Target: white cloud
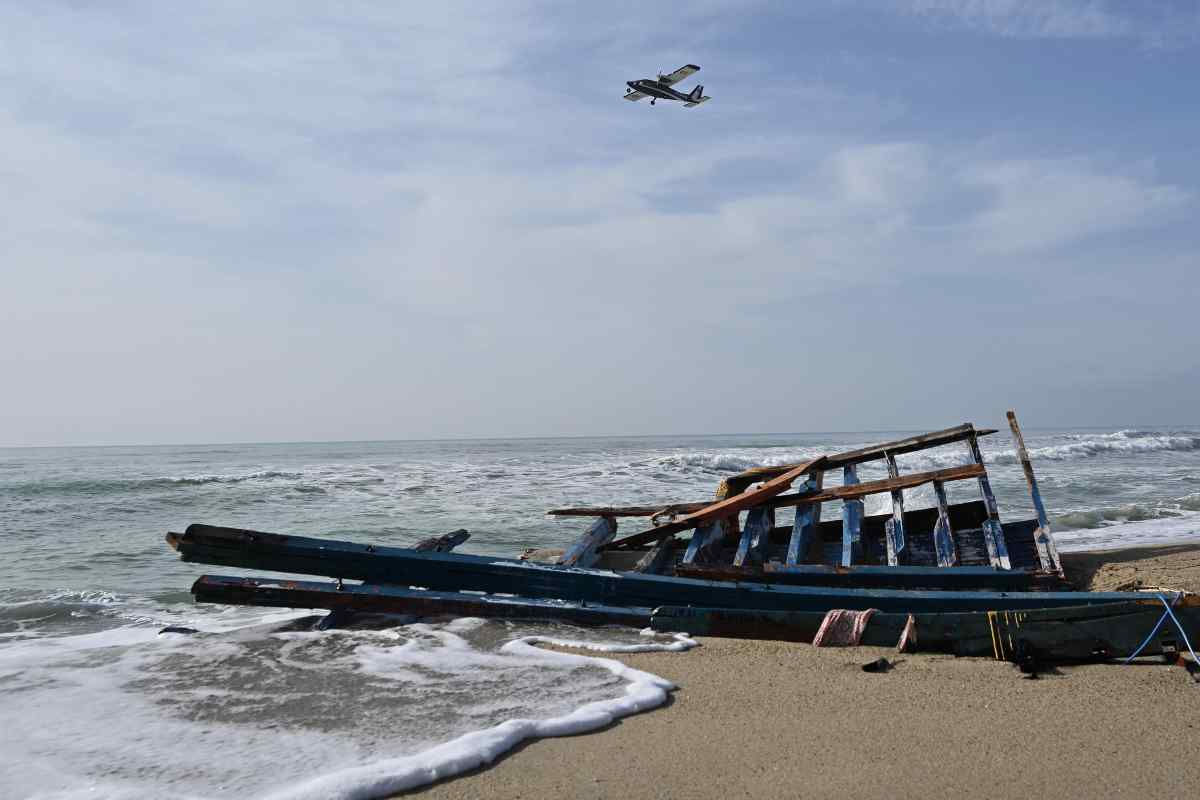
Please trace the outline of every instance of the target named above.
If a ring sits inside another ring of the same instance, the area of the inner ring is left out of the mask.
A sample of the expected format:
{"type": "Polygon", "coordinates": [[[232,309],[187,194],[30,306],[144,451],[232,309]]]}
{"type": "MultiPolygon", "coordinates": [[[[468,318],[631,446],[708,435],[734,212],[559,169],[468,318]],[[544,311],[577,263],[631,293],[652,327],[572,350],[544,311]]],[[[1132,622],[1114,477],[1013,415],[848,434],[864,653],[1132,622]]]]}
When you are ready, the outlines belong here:
{"type": "Polygon", "coordinates": [[[986,188],[993,196],[993,202],[969,224],[978,244],[985,251],[1004,254],[1035,251],[1068,245],[1093,236],[1129,230],[1157,222],[1169,221],[1193,200],[1192,194],[1182,188],[1132,175],[1104,171],[1082,160],[1015,160],[975,166],[964,172],[963,179],[969,184],[986,188]]]}
{"type": "Polygon", "coordinates": [[[1002,36],[1021,38],[1089,38],[1130,36],[1138,30],[1131,19],[1108,10],[1105,4],[1096,0],[912,0],[908,5],[911,12],[939,24],[952,25],[1002,36]]]}
{"type": "Polygon", "coordinates": [[[219,438],[495,433],[493,407],[531,405],[542,396],[568,397],[551,428],[545,409],[523,419],[524,433],[571,429],[573,407],[597,416],[586,381],[658,393],[657,405],[630,400],[587,429],[617,429],[633,415],[670,424],[683,380],[699,386],[717,358],[752,376],[758,361],[745,343],[757,335],[783,344],[803,330],[821,295],[965,271],[982,260],[1030,272],[1028,255],[1053,254],[1101,235],[1168,219],[1192,200],[1188,190],[1105,161],[980,153],[971,141],[924,141],[921,133],[860,135],[883,105],[893,117],[903,101],[818,88],[754,95],[755,73],[700,110],[636,106],[618,100],[629,65],[670,68],[723,29],[718,7],[682,8],[669,30],[647,29],[629,7],[565,20],[556,6],[351,5],[345,13],[299,18],[291,5],[257,4],[250,18],[241,5],[174,8],[141,5],[129,12],[50,5],[35,14],[10,6],[0,20],[0,44],[14,56],[0,75],[0,168],[7,191],[0,198],[0,338],[30,344],[0,353],[0,370],[25,393],[0,397],[0,441],[54,438],[56,420],[77,416],[122,420],[113,438],[136,439],[140,420],[181,439],[189,410],[220,421],[245,420],[247,398],[270,412],[219,438]],[[763,123],[773,104],[803,113],[763,123]],[[180,411],[161,408],[166,386],[177,392],[180,411]],[[302,433],[324,403],[320,429],[302,433]]]}

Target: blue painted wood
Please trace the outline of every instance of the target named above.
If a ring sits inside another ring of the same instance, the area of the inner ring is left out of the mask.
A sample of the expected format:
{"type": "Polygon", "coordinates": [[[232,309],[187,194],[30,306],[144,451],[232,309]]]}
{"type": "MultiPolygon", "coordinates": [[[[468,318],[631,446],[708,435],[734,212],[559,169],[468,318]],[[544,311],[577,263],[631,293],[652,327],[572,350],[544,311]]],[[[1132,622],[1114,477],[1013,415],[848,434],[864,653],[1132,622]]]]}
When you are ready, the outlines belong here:
{"type": "Polygon", "coordinates": [[[337,625],[350,621],[356,613],[399,614],[429,616],[450,615],[495,618],[557,619],[583,624],[602,625],[620,624],[645,627],[649,622],[651,609],[578,603],[565,603],[561,601],[420,590],[385,584],[355,584],[313,581],[282,580],[277,578],[216,576],[204,575],[194,583],[191,590],[197,602],[275,607],[327,609],[339,617],[337,625]]]}
{"type": "MultiPolygon", "coordinates": [[[[809,556],[813,545],[817,540],[817,529],[820,519],[821,503],[800,504],[796,507],[793,527],[786,556],[786,563],[790,565],[798,564],[809,556]]],[[[806,481],[800,491],[819,491],[822,487],[824,471],[819,469],[806,481]]]]}
{"type": "Polygon", "coordinates": [[[1049,521],[1019,426],[1014,412],[1009,410],[1007,416],[1034,506],[1039,526],[1034,535],[1042,568],[1047,571],[1052,571],[1062,574],[1062,568],[1050,528],[1049,521]]]}
{"type": "Polygon", "coordinates": [[[666,537],[655,544],[634,566],[633,571],[644,573],[658,573],[663,571],[671,562],[678,543],[674,537],[666,537]]]}
{"type": "MultiPolygon", "coordinates": [[[[978,478],[978,483],[987,512],[987,517],[982,526],[990,564],[1002,569],[1011,569],[1012,566],[1007,546],[1007,540],[1002,527],[997,504],[988,476],[984,474],[978,478]]],[[[968,450],[974,463],[980,465],[984,464],[976,436],[970,436],[967,440],[968,450]]]]}
{"type": "Polygon", "coordinates": [[[774,509],[764,506],[758,506],[750,510],[747,515],[747,520],[739,540],[738,548],[733,561],[734,566],[741,567],[753,564],[761,564],[765,559],[771,529],[774,527],[775,517],[774,509]]]}
{"type": "MultiPolygon", "coordinates": [[[[1135,653],[1164,611],[1161,602],[1144,597],[1140,599],[1044,609],[909,614],[882,612],[873,614],[865,628],[861,644],[868,646],[894,647],[911,616],[916,633],[915,649],[924,652],[947,652],[965,656],[993,657],[999,660],[1014,660],[1020,656],[1023,642],[1043,662],[1121,658],[1135,653]]],[[[650,628],[699,635],[812,642],[826,615],[819,612],[684,606],[660,606],[653,611],[650,628]]],[[[1200,606],[1177,606],[1175,613],[1193,641],[1200,636],[1200,606]]],[[[1162,653],[1164,640],[1177,640],[1174,630],[1151,639],[1146,655],[1162,653]]]]}
{"type": "Polygon", "coordinates": [[[1067,588],[1053,585],[1040,570],[1001,570],[986,566],[960,566],[949,569],[932,566],[891,566],[861,564],[848,567],[832,564],[800,564],[791,566],[777,562],[769,562],[760,566],[704,565],[696,566],[676,565],[675,576],[729,582],[839,587],[908,589],[917,588],[933,590],[958,589],[1009,591],[1026,591],[1038,588],[1067,588]]]}
{"type": "MultiPolygon", "coordinates": [[[[885,524],[885,534],[888,563],[893,566],[898,565],[907,560],[906,543],[904,524],[904,503],[902,490],[891,491],[893,510],[893,518],[885,524]]],[[[888,453],[886,457],[888,473],[890,478],[899,478],[899,473],[894,454],[888,453]]]]}
{"type": "Polygon", "coordinates": [[[617,522],[611,517],[598,517],[580,539],[570,548],[566,551],[558,563],[563,565],[584,567],[593,565],[599,558],[599,549],[613,539],[617,530],[617,522]]]}
{"type": "MultiPolygon", "coordinates": [[[[863,561],[863,549],[861,537],[861,523],[864,516],[864,503],[861,498],[844,501],[843,512],[843,533],[841,565],[847,567],[863,561]]],[[[857,475],[857,469],[855,465],[851,464],[843,468],[843,485],[858,485],[860,481],[857,475]]]]}
{"type": "Polygon", "coordinates": [[[695,529],[682,561],[686,564],[699,563],[707,563],[715,559],[716,552],[724,536],[725,528],[723,520],[715,520],[695,529]]]}
{"type": "Polygon", "coordinates": [[[275,572],[304,574],[427,588],[434,591],[477,591],[622,606],[688,605],[781,610],[876,609],[895,612],[952,611],[1040,608],[1146,599],[1142,593],[942,591],[753,584],[540,564],[511,559],[451,553],[417,552],[409,549],[192,524],[184,534],[168,534],[168,542],[179,551],[184,561],[275,572]]]}
{"type": "Polygon", "coordinates": [[[935,523],[933,534],[935,550],[939,567],[954,567],[958,562],[958,555],[950,523],[948,507],[944,484],[936,480],[933,484],[938,510],[938,517],[935,523]]]}

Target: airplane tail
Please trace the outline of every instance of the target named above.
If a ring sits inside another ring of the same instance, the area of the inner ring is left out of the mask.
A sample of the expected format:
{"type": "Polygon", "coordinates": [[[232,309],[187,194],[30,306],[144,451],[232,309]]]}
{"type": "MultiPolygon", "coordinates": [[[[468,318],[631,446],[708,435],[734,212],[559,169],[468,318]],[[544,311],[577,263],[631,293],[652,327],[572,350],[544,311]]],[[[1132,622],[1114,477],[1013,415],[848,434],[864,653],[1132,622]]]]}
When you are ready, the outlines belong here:
{"type": "Polygon", "coordinates": [[[691,102],[699,102],[701,97],[703,96],[703,85],[698,85],[688,94],[688,100],[691,102]]]}

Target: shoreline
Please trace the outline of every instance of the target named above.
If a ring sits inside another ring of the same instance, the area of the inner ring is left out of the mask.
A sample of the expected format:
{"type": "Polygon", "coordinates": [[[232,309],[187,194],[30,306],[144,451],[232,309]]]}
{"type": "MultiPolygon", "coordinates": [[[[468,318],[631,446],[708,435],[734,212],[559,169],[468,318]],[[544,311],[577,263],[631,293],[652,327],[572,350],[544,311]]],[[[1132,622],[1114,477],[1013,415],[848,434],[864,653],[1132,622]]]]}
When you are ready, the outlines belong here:
{"type": "MultiPolygon", "coordinates": [[[[921,797],[968,794],[992,798],[1040,796],[1088,797],[1182,791],[1200,784],[1200,766],[1193,755],[1200,731],[1194,712],[1200,686],[1184,668],[1152,661],[1131,665],[1094,664],[1061,667],[1030,681],[1009,663],[933,654],[900,654],[885,648],[818,648],[795,643],[698,637],[701,646],[688,653],[613,654],[605,656],[672,681],[678,686],[665,706],[621,719],[595,733],[525,741],[486,767],[409,792],[427,798],[644,797],[793,797],[797,795],[878,798],[921,797]],[[896,664],[888,673],[864,673],[860,666],[882,656],[896,664]]],[[[1200,542],[1062,553],[1065,569],[1078,587],[1098,590],[1163,585],[1200,592],[1200,542]]]]}

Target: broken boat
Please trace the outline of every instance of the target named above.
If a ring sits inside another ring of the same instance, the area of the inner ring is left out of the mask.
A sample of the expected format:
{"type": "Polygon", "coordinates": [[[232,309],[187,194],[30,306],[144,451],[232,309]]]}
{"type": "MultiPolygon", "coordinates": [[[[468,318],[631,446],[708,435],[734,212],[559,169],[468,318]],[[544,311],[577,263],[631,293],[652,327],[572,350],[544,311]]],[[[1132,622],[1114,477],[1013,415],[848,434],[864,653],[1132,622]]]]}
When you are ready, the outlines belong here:
{"type": "Polygon", "coordinates": [[[460,530],[409,548],[294,536],[199,524],[166,537],[184,561],[335,579],[311,581],[202,575],[191,588],[197,602],[326,609],[342,621],[361,614],[445,615],[556,619],[583,624],[624,624],[700,634],[814,641],[831,612],[856,612],[872,619],[855,643],[906,642],[909,647],[1011,659],[1021,641],[1047,658],[1071,660],[1172,652],[1200,630],[1200,598],[1182,593],[1074,592],[1065,578],[1036,480],[1014,413],[1007,417],[1034,508],[1034,519],[1002,522],[977,440],[997,432],[968,424],[789,465],[757,467],[722,480],[713,499],[651,506],[561,508],[547,512],[553,516],[595,518],[581,539],[566,551],[536,551],[508,559],[451,552],[469,536],[460,530]],[[967,464],[902,475],[896,456],[956,444],[964,445],[967,464]],[[931,484],[936,507],[905,509],[904,490],[931,484]],[[975,481],[980,499],[952,504],[947,500],[946,483],[975,481]],[[873,494],[890,495],[891,513],[865,516],[864,499],[873,494]],[[887,478],[860,481],[860,465],[883,461],[887,478]],[[644,529],[617,539],[618,519],[647,519],[644,529]],[[822,504],[842,504],[839,520],[821,521],[822,504]],[[780,509],[794,509],[791,525],[775,524],[780,509]],[[840,472],[840,485],[825,486],[825,475],[840,472]]]}

